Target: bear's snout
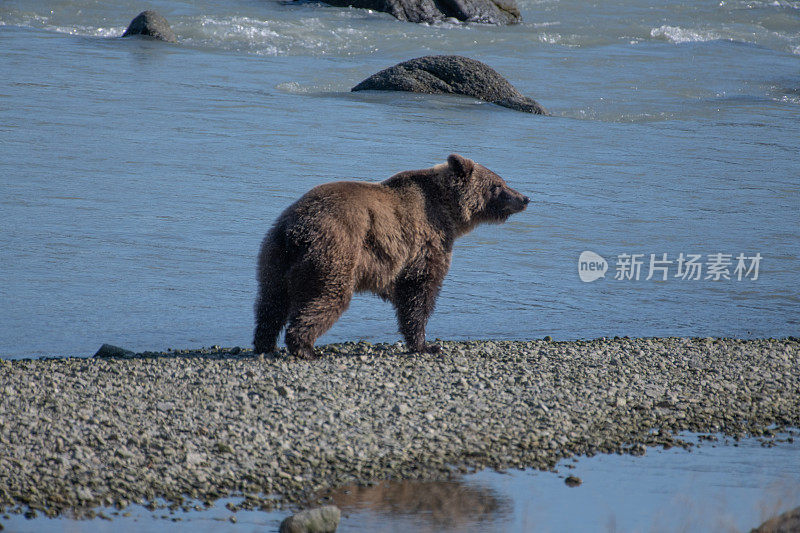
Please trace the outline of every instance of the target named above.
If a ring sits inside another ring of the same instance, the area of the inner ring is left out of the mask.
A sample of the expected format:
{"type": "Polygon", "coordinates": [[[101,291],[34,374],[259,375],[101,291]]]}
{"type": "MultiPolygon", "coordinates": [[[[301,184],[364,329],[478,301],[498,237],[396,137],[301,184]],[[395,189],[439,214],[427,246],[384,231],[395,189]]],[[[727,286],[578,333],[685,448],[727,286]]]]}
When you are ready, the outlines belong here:
{"type": "Polygon", "coordinates": [[[524,210],[531,199],[512,189],[508,191],[504,191],[501,195],[501,199],[504,204],[504,209],[513,212],[518,212],[524,210]]]}

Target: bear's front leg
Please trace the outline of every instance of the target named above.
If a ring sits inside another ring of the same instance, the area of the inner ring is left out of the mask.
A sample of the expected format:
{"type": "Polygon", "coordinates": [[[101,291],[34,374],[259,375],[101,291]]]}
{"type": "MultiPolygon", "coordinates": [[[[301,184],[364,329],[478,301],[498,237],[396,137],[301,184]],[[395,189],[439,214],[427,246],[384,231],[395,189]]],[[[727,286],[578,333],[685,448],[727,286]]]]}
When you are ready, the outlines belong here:
{"type": "Polygon", "coordinates": [[[441,287],[444,271],[439,275],[427,275],[423,272],[415,272],[404,275],[396,282],[393,301],[397,311],[398,320],[400,333],[404,336],[409,352],[426,353],[438,353],[442,350],[439,346],[426,344],[425,330],[427,322],[435,306],[435,302],[441,287]]]}

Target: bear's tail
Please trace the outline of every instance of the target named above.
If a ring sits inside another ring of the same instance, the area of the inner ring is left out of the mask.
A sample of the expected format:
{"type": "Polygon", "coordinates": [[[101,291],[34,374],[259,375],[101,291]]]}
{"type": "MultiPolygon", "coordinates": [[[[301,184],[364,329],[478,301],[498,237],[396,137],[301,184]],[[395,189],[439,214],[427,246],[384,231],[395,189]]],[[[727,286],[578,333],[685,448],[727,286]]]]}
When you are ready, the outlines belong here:
{"type": "Polygon", "coordinates": [[[285,249],[285,234],[276,226],[267,234],[262,243],[258,261],[257,277],[258,285],[258,294],[255,305],[255,318],[254,349],[255,353],[269,353],[276,350],[278,337],[287,321],[289,308],[287,278],[287,265],[285,249]]]}

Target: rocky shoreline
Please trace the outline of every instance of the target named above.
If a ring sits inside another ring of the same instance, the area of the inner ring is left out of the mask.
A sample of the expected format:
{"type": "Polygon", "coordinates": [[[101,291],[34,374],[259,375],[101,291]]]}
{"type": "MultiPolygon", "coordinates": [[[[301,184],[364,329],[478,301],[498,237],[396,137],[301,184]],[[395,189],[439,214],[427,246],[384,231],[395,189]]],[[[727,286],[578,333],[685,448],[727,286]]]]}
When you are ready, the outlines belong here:
{"type": "Polygon", "coordinates": [[[623,339],[566,342],[538,341],[442,342],[442,354],[403,354],[401,345],[352,343],[322,346],[323,357],[315,361],[299,361],[282,353],[259,357],[241,348],[168,351],[110,358],[67,358],[0,361],[0,512],[93,517],[98,507],[124,508],[133,503],[189,509],[225,496],[241,496],[239,507],[268,509],[316,500],[330,488],[385,479],[441,479],[479,468],[551,468],[563,457],[617,452],[643,454],[648,446],[688,445],[676,435],[682,431],[771,438],[779,431],[800,426],[800,343],[797,339],[623,339]]]}

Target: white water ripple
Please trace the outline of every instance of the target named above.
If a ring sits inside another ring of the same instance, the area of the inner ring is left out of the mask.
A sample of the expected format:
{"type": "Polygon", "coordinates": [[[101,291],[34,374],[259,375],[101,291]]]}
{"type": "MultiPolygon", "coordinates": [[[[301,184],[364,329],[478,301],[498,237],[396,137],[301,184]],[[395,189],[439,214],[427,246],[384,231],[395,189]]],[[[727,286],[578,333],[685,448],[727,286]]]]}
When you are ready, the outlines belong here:
{"type": "Polygon", "coordinates": [[[673,43],[698,42],[717,40],[723,37],[717,33],[709,30],[696,30],[667,25],[663,25],[657,28],[653,28],[650,32],[651,37],[666,40],[673,43]]]}

